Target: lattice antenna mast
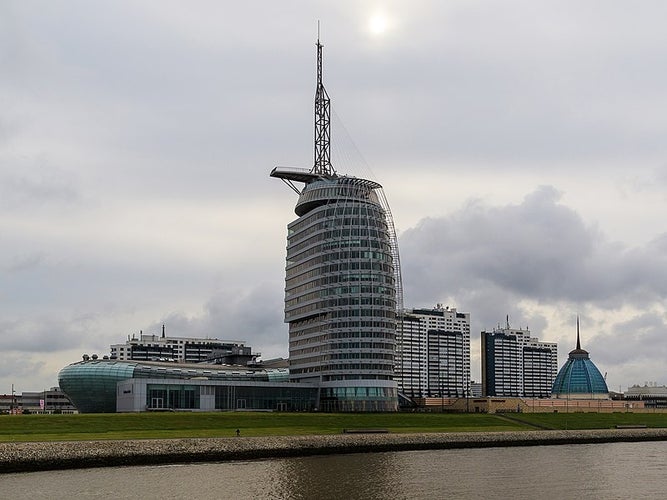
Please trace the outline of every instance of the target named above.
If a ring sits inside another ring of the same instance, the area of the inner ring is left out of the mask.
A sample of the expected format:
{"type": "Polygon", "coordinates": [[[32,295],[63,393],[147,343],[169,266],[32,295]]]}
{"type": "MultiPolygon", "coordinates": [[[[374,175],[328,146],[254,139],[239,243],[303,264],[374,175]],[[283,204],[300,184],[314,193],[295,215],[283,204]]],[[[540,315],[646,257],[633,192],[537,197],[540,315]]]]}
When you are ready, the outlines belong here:
{"type": "Polygon", "coordinates": [[[315,138],[314,165],[310,172],[312,173],[324,176],[335,176],[336,172],[331,163],[330,158],[330,100],[322,81],[322,50],[323,46],[320,42],[319,37],[319,22],[318,24],[317,55],[317,83],[315,99],[315,138]]]}

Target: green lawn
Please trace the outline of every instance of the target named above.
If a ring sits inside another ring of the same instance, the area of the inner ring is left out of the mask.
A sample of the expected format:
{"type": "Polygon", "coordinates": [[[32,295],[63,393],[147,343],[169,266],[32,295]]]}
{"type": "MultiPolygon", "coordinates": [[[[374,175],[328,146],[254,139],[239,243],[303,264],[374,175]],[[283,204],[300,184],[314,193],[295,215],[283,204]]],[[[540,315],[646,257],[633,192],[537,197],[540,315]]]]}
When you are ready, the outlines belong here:
{"type": "Polygon", "coordinates": [[[527,425],[509,421],[490,415],[412,413],[360,414],[292,413],[238,412],[212,413],[167,412],[163,413],[59,415],[7,415],[0,417],[0,441],[42,441],[65,440],[122,439],[234,436],[237,428],[244,436],[337,434],[346,428],[382,428],[396,433],[415,432],[501,431],[528,429],[527,425]]]}
{"type": "Polygon", "coordinates": [[[339,434],[344,428],[361,429],[381,428],[393,433],[533,430],[538,426],[551,429],[580,429],[611,428],[617,425],[646,425],[650,427],[667,427],[667,413],[646,414],[622,413],[605,414],[581,413],[509,414],[507,419],[501,415],[417,413],[350,414],[300,413],[220,412],[214,413],[167,412],[163,413],[56,415],[0,415],[0,442],[77,440],[177,438],[220,437],[234,436],[237,428],[243,436],[339,434]]]}
{"type": "Polygon", "coordinates": [[[520,420],[550,429],[570,429],[574,430],[581,429],[613,428],[618,425],[645,425],[648,427],[667,427],[667,413],[620,413],[526,413],[517,416],[520,420]]]}

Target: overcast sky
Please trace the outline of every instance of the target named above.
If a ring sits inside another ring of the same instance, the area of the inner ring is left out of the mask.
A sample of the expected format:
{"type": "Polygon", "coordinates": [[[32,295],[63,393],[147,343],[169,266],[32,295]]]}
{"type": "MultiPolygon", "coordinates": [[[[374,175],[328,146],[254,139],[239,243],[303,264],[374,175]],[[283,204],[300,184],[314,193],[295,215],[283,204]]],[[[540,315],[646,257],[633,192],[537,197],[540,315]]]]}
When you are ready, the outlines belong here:
{"type": "Polygon", "coordinates": [[[0,4],[0,393],[40,390],[57,385],[57,372],[86,353],[109,354],[109,346],[141,331],[157,334],[164,322],[169,335],[242,339],[266,357],[287,356],[287,329],[282,315],[286,226],[294,217],[295,194],[268,173],[275,165],[312,167],[316,21],[321,19],[325,81],[335,115],[332,133],[334,167],[340,172],[375,179],[384,186],[399,233],[406,307],[431,307],[439,302],[472,314],[472,378],[479,381],[479,332],[505,322],[530,328],[535,337],[559,343],[559,366],[575,346],[576,314],[581,316],[582,344],[614,390],[650,380],[664,385],[667,354],[667,51],[667,4],[663,1],[373,1],[33,1],[8,0],[0,4]]]}

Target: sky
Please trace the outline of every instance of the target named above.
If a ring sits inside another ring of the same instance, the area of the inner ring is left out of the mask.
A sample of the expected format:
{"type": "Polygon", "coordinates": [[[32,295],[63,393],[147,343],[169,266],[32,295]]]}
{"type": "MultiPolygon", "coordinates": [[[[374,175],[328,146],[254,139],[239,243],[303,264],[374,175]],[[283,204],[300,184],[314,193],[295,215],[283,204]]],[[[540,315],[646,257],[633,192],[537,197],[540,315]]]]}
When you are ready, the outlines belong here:
{"type": "Polygon", "coordinates": [[[287,355],[287,325],[282,322],[286,225],[294,219],[295,194],[269,173],[274,166],[312,167],[317,20],[324,49],[324,81],[332,101],[332,159],[337,172],[375,179],[384,186],[398,232],[406,307],[432,307],[440,303],[471,314],[472,379],[480,380],[479,333],[505,323],[526,328],[543,341],[558,342],[560,367],[575,346],[576,316],[580,315],[582,344],[615,391],[646,382],[667,383],[663,366],[667,355],[667,101],[667,3],[660,1],[581,0],[433,1],[148,1],[6,0],[0,8],[0,393],[37,391],[56,386],[58,370],[88,354],[109,354],[109,346],[141,332],[158,334],[164,323],[168,335],[244,340],[267,359],[287,355]]]}

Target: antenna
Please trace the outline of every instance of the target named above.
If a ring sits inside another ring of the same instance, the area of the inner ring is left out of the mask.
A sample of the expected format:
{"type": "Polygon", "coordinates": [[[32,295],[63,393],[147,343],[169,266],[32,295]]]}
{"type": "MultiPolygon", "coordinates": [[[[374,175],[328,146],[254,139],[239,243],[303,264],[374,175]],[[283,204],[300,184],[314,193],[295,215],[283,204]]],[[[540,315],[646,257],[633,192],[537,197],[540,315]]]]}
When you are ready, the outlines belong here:
{"type": "Polygon", "coordinates": [[[322,50],[323,46],[320,42],[320,25],[318,20],[317,57],[317,83],[315,99],[315,134],[314,165],[310,172],[316,174],[324,176],[334,176],[336,172],[331,164],[330,157],[330,99],[322,81],[322,50]]]}

